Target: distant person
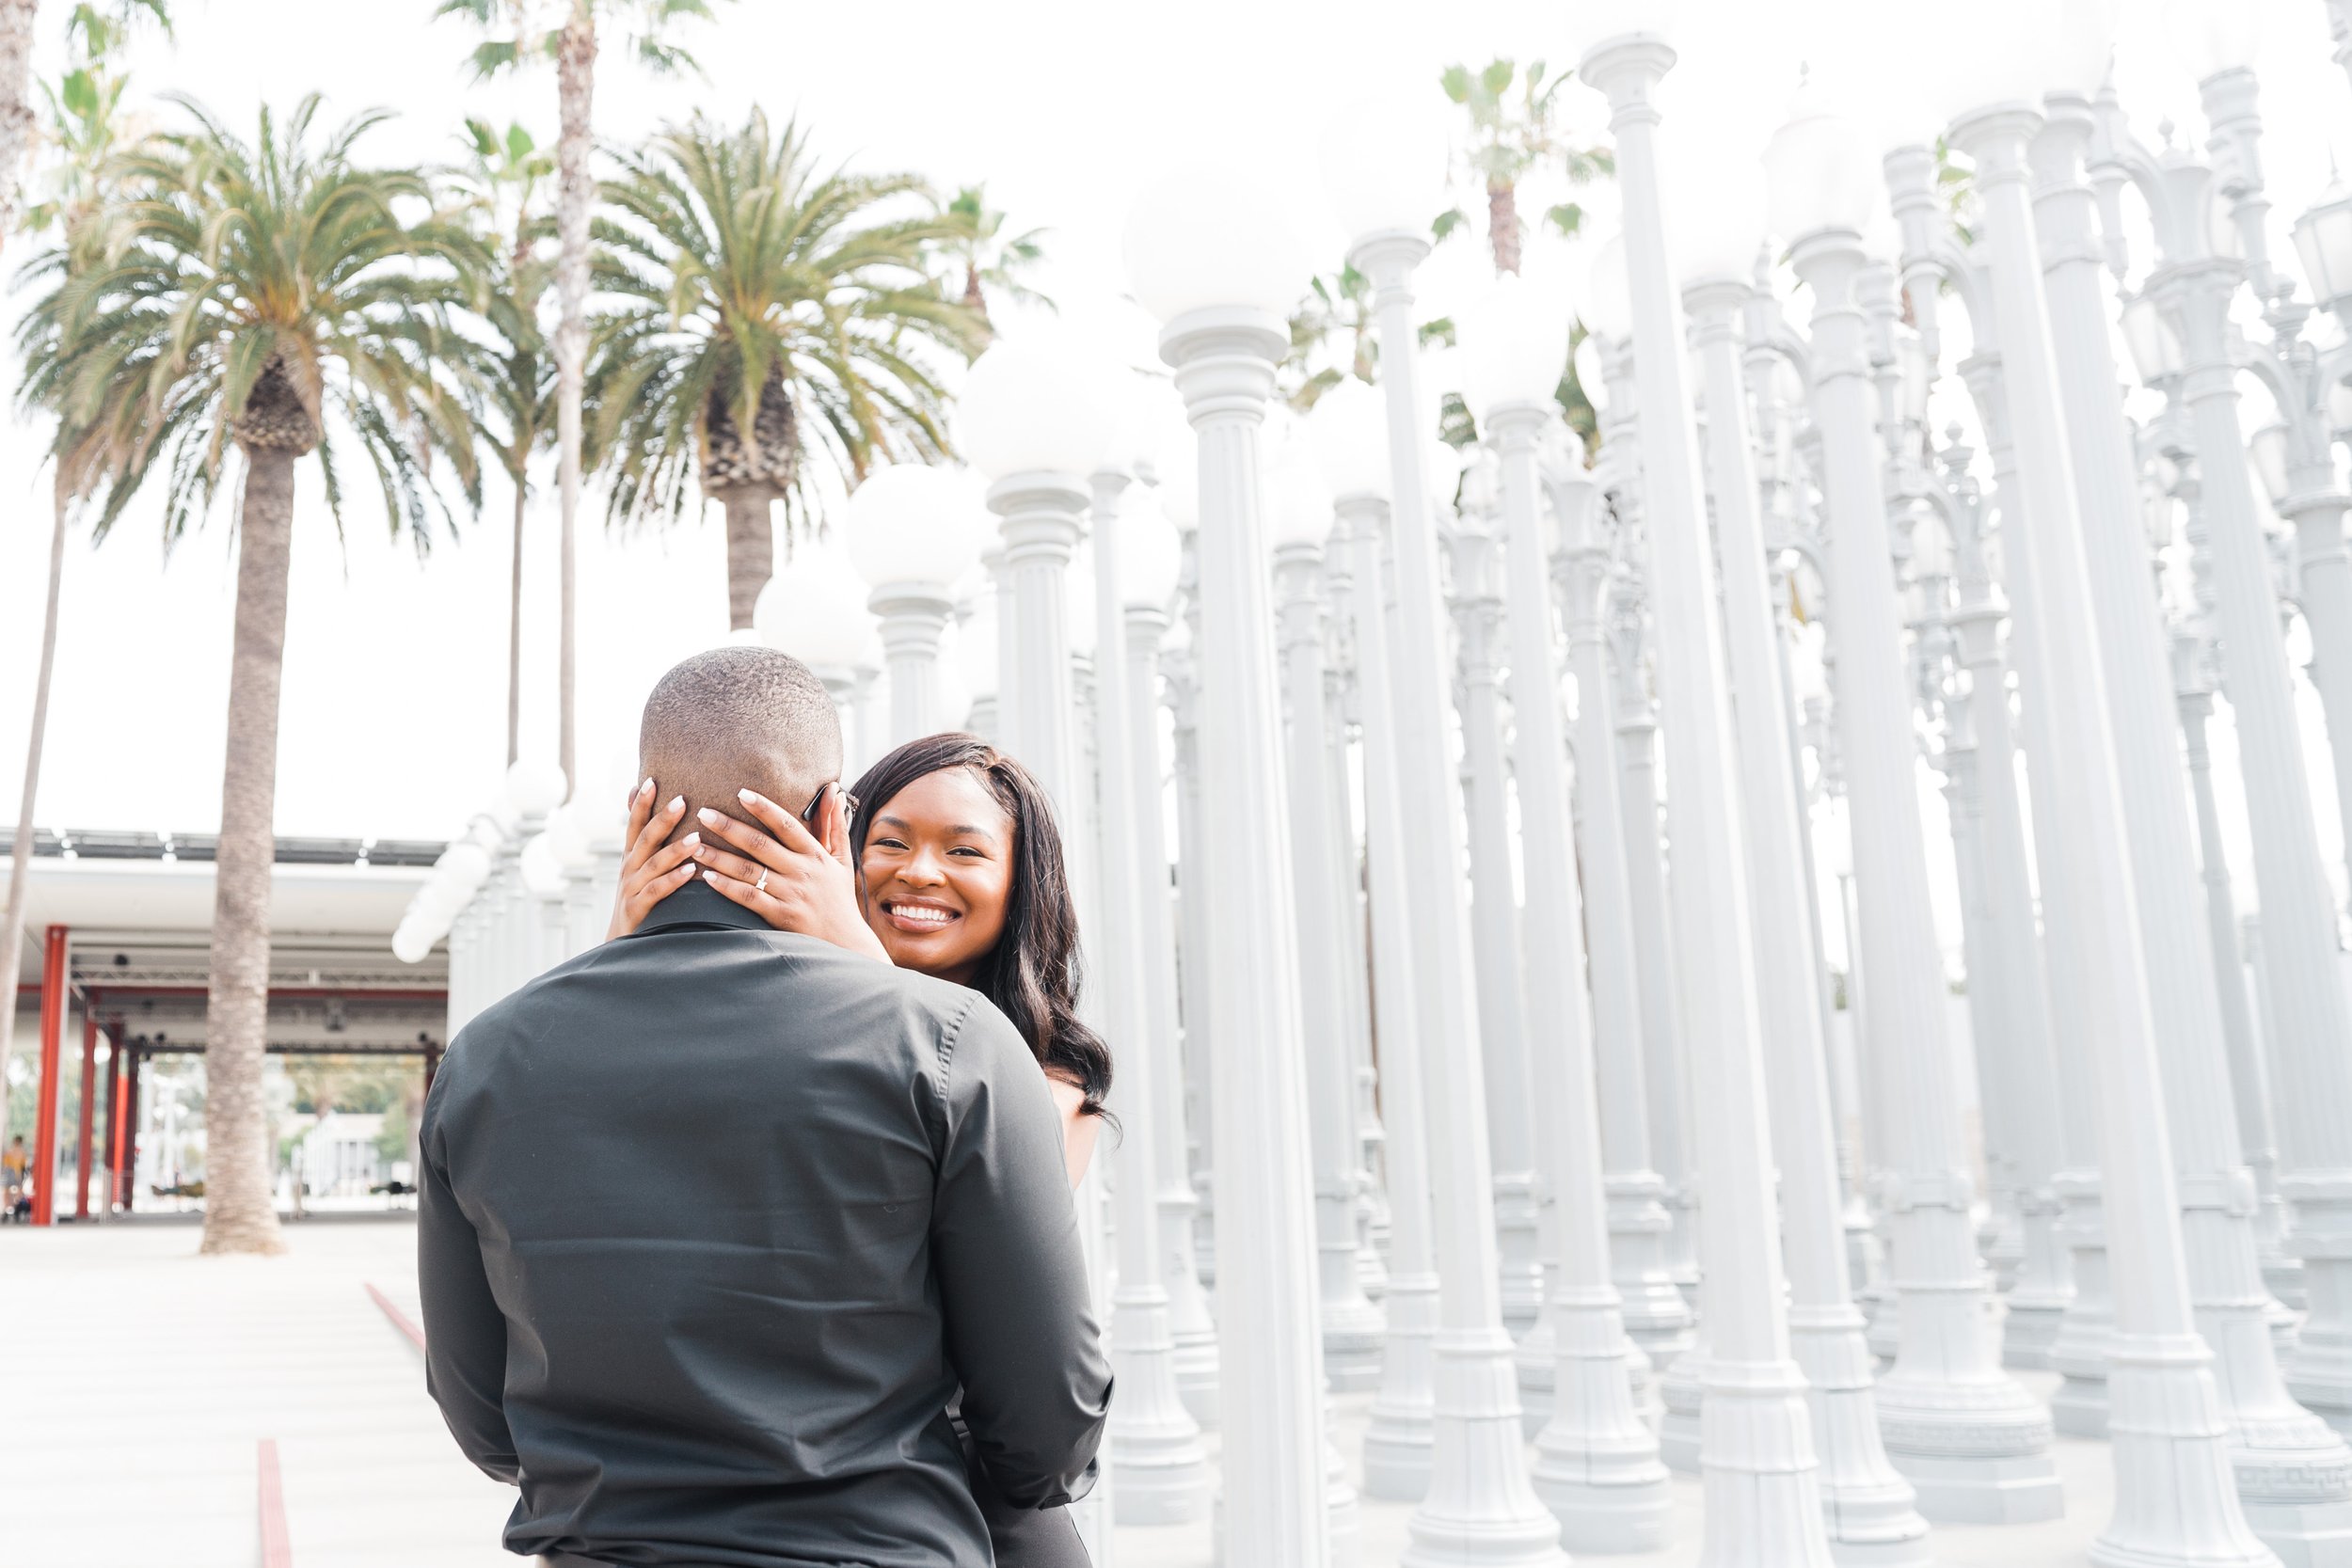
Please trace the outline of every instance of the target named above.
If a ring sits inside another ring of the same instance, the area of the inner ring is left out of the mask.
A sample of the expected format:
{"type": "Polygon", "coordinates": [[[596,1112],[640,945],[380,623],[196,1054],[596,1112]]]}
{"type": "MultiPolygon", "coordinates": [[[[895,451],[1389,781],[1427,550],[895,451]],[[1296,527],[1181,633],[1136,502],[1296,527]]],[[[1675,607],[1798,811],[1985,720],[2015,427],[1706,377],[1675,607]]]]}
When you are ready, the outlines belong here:
{"type": "Polygon", "coordinates": [[[469,1458],[522,1490],[504,1544],[555,1565],[987,1568],[995,1560],[970,1471],[1013,1509],[1052,1510],[1086,1491],[1110,1397],[1052,1097],[1023,1037],[982,994],[889,963],[850,894],[838,723],[823,687],[803,665],[771,650],[733,646],[687,660],[664,676],[647,704],[640,736],[644,768],[675,801],[673,833],[697,806],[747,815],[741,789],[801,808],[803,874],[837,882],[823,928],[781,932],[700,878],[677,878],[620,939],[570,959],[485,1011],[452,1041],[421,1118],[420,1265],[430,1388],[469,1458]],[[959,1388],[970,1459],[948,1411],[959,1388]]]}
{"type": "MultiPolygon", "coordinates": [[[[856,881],[839,877],[834,860],[785,812],[765,801],[746,802],[759,828],[723,816],[701,827],[746,852],[739,856],[705,840],[672,839],[684,807],[652,809],[658,791],[641,789],[633,802],[612,932],[627,933],[673,890],[696,876],[782,930],[868,933],[897,965],[977,989],[1015,1024],[1036,1056],[1062,1114],[1066,1164],[1073,1185],[1083,1178],[1097,1135],[1112,1069],[1106,1047],[1075,1014],[1079,977],[1076,923],[1058,834],[1047,795],[1025,768],[976,736],[950,733],[909,741],[879,760],[854,785],[850,847],[856,881]]],[[[994,1492],[984,1470],[976,1469],[973,1487],[988,1521],[996,1561],[1005,1568],[1085,1568],[1089,1559],[1066,1513],[1019,1508],[994,1492]]]]}
{"type": "Polygon", "coordinates": [[[30,1160],[23,1134],[12,1137],[4,1154],[0,1154],[0,1189],[5,1189],[5,1217],[20,1222],[30,1215],[31,1204],[26,1189],[30,1160]]]}

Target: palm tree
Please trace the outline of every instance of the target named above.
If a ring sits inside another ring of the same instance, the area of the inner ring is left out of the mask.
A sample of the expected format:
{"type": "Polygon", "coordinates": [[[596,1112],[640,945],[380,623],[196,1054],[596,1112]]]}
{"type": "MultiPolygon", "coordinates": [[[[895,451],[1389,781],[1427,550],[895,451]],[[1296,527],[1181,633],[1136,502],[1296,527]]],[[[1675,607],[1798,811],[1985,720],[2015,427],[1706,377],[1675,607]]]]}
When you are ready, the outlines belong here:
{"type": "Polygon", "coordinates": [[[878,457],[944,455],[944,391],[927,348],[970,356],[986,340],[980,316],[938,290],[924,271],[925,248],[955,237],[947,219],[920,207],[927,187],[916,176],[820,172],[804,134],[789,123],[776,135],[756,108],[741,130],[728,135],[699,116],[625,157],[622,177],[604,187],[612,219],[598,222],[597,291],[617,303],[599,322],[588,385],[596,413],[590,456],[614,475],[611,509],[615,521],[664,514],[675,522],[685,511],[691,479],[726,512],[730,626],[744,629],[772,565],[771,503],[783,499],[789,524],[804,520],[813,499],[803,456],[813,449],[852,487],[878,457]],[[911,216],[887,215],[902,200],[918,207],[911,216]]]}
{"type": "Polygon", "coordinates": [[[272,1201],[262,1070],[267,990],[276,763],[296,462],[315,452],[338,529],[342,525],[343,453],[355,445],[374,470],[389,528],[425,547],[437,490],[429,468],[438,458],[478,507],[479,481],[466,412],[453,385],[451,311],[475,300],[482,248],[463,226],[433,214],[406,222],[400,213],[433,200],[422,174],[358,164],[353,146],[383,115],[362,115],[323,138],[313,138],[314,95],[281,122],[264,108],[253,144],[184,101],[191,126],[123,155],[110,166],[123,188],[103,254],[77,272],[69,248],[42,255],[28,272],[46,287],[19,327],[29,383],[75,435],[67,469],[74,489],[91,494],[101,537],[162,463],[165,538],[174,541],[208,515],[235,448],[242,458],[237,512],[239,557],[207,1020],[208,1155],[205,1252],[273,1252],[282,1248],[272,1201]]]}
{"type": "Polygon", "coordinates": [[[987,291],[993,290],[1018,302],[1056,309],[1053,299],[1029,287],[1024,279],[1044,261],[1043,229],[1034,229],[1009,238],[1001,237],[1007,214],[986,205],[984,183],[961,187],[943,210],[955,228],[956,235],[940,248],[962,269],[961,303],[986,323],[989,319],[987,291]]]}
{"type": "MultiPolygon", "coordinates": [[[[1522,74],[1513,60],[1499,57],[1475,73],[1458,63],[1442,71],[1439,84],[1449,99],[1468,112],[1472,135],[1466,156],[1470,171],[1483,182],[1487,196],[1489,238],[1497,274],[1519,272],[1522,239],[1516,190],[1526,174],[1540,164],[1559,159],[1573,184],[1613,174],[1613,153],[1606,148],[1578,149],[1560,139],[1553,123],[1556,95],[1570,76],[1565,72],[1547,81],[1544,61],[1531,61],[1522,74]]],[[[1581,206],[1568,201],[1549,209],[1545,218],[1564,234],[1574,234],[1581,224],[1581,206]]],[[[1439,239],[1464,220],[1457,211],[1440,216],[1436,229],[1439,239]]]]}
{"type": "Polygon", "coordinates": [[[476,73],[485,77],[548,57],[556,66],[559,114],[556,279],[559,317],[553,347],[556,365],[560,515],[559,761],[567,778],[576,780],[576,526],[581,474],[583,371],[588,348],[587,301],[590,269],[590,229],[596,184],[589,164],[593,144],[593,97],[600,16],[621,23],[625,40],[641,64],[660,74],[696,68],[691,55],[667,40],[670,28],[684,18],[711,19],[708,0],[443,0],[435,15],[462,15],[490,35],[471,55],[476,73]]]}
{"type": "MultiPolygon", "coordinates": [[[[119,109],[128,77],[116,67],[132,23],[143,15],[169,32],[170,19],[163,0],[123,0],[112,14],[87,3],[76,7],[68,30],[72,67],[55,88],[43,84],[49,120],[46,139],[59,150],[42,198],[24,213],[29,231],[62,229],[71,270],[87,271],[103,245],[100,222],[114,186],[106,172],[114,157],[138,134],[119,109]]],[[[54,439],[53,525],[42,637],[17,829],[12,842],[9,884],[0,923],[0,1129],[8,1126],[8,1068],[12,1056],[19,952],[49,699],[55,669],[64,550],[72,495],[69,455],[75,434],[60,424],[54,439]]],[[[27,411],[49,404],[41,389],[28,383],[20,388],[20,401],[27,411]]],[[[8,204],[16,201],[12,163],[8,204]]],[[[0,219],[0,235],[14,223],[0,219]]]]}
{"type": "MultiPolygon", "coordinates": [[[[0,241],[18,228],[22,165],[39,131],[38,116],[28,98],[32,44],[40,0],[0,0],[0,241]]],[[[86,64],[111,56],[131,26],[141,18],[157,23],[167,34],[171,30],[167,0],[114,0],[109,7],[84,0],[71,11],[68,28],[70,44],[78,61],[86,64]]]]}
{"type": "Polygon", "coordinates": [[[554,268],[546,247],[556,228],[540,197],[555,165],[519,123],[511,123],[502,135],[482,120],[469,119],[465,134],[471,162],[464,176],[480,217],[492,230],[485,313],[497,340],[475,345],[474,367],[485,405],[476,420],[478,439],[499,462],[514,490],[513,560],[511,578],[507,761],[510,768],[519,756],[521,633],[525,526],[532,460],[552,443],[556,425],[554,368],[542,321],[542,306],[554,268]]]}

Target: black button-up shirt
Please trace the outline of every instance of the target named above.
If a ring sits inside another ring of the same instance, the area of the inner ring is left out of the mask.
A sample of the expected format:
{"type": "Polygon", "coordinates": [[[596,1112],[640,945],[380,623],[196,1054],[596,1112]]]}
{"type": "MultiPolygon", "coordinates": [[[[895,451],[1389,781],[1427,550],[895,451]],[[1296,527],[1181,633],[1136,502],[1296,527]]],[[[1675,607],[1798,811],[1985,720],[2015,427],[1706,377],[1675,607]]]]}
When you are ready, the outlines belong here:
{"type": "Polygon", "coordinates": [[[634,1566],[988,1568],[992,1554],[946,1407],[957,1391],[981,1464],[1008,1500],[1049,1508],[1085,1491],[1110,1392],[1046,1080],[1011,1025],[975,992],[767,927],[697,881],[657,907],[639,932],[563,963],[469,1022],[443,1059],[421,1122],[421,1276],[430,1388],[469,1458],[522,1493],[504,1534],[510,1551],[571,1553],[634,1566]]]}

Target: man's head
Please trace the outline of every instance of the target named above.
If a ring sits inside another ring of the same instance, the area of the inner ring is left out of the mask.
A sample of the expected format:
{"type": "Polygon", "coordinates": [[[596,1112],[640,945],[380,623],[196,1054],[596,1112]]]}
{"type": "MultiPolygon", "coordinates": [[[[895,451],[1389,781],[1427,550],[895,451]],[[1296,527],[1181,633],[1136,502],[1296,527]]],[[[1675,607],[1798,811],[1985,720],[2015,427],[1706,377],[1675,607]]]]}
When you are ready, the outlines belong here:
{"type": "Polygon", "coordinates": [[[641,725],[640,768],[654,781],[660,800],[683,794],[688,807],[672,839],[696,830],[696,809],[706,807],[749,821],[737,791],[751,788],[796,813],[824,785],[837,780],[843,764],[839,722],[831,700],[818,677],[801,661],[764,646],[730,645],[689,657],[665,673],[647,700],[641,725]]]}

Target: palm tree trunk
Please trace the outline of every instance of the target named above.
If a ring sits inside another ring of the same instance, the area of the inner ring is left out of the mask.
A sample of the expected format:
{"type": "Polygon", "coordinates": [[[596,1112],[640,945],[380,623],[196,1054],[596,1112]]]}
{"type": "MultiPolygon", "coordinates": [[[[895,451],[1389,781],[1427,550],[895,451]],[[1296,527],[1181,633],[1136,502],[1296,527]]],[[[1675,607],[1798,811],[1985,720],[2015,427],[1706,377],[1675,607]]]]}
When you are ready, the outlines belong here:
{"type": "Polygon", "coordinates": [[[21,215],[21,170],[34,131],[36,117],[28,99],[29,69],[38,0],[0,0],[0,241],[17,228],[21,215]]]}
{"type": "Polygon", "coordinates": [[[56,487],[43,630],[20,811],[11,849],[10,876],[4,917],[0,915],[0,1132],[8,1126],[8,1071],[12,1054],[24,912],[27,896],[35,810],[58,629],[62,563],[67,533],[68,492],[61,483],[56,487]]]}
{"type": "Polygon", "coordinates": [[[1488,184],[1490,242],[1497,274],[1518,274],[1521,266],[1521,229],[1516,202],[1516,187],[1510,182],[1490,181],[1488,184]]]}
{"type": "Polygon", "coordinates": [[[773,530],[771,508],[777,492],[767,484],[728,485],[720,495],[725,516],[730,631],[752,627],[756,598],[773,571],[773,530]]]}
{"type": "Polygon", "coordinates": [[[239,565],[206,1027],[206,1183],[204,1253],[276,1253],[284,1249],[274,1207],[262,1075],[270,952],[269,901],[274,855],[274,801],[294,496],[294,453],[284,450],[249,448],[241,505],[239,565]]]}
{"type": "Polygon", "coordinates": [[[584,311],[589,281],[589,231],[595,187],[590,166],[594,75],[597,45],[592,0],[572,0],[571,15],[560,36],[557,54],[560,130],[558,150],[559,322],[554,342],[557,364],[560,519],[559,761],[568,780],[576,779],[576,529],[581,484],[582,399],[588,334],[584,311]]]}
{"type": "Polygon", "coordinates": [[[520,699],[519,680],[522,647],[521,613],[524,578],[524,540],[527,491],[523,476],[516,474],[515,478],[515,502],[512,577],[510,598],[510,646],[509,690],[507,709],[507,763],[510,768],[518,760],[520,699]]]}

